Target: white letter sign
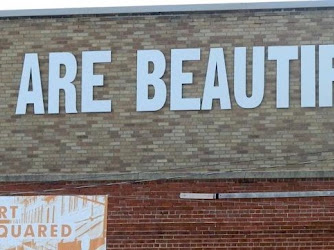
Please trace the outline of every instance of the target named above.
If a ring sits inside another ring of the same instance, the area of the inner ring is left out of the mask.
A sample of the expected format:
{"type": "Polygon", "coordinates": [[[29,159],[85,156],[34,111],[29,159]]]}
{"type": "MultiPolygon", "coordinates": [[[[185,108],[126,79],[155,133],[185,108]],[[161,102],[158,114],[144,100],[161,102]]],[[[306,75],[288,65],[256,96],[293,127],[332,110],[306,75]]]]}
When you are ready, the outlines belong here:
{"type": "Polygon", "coordinates": [[[48,102],[48,114],[59,114],[59,98],[60,90],[64,90],[65,94],[65,113],[77,113],[76,102],[76,89],[73,83],[75,79],[77,72],[77,62],[73,54],[66,52],[59,53],[50,53],[49,58],[49,79],[48,102]],[[61,77],[60,74],[61,65],[65,65],[65,73],[64,77],[61,77]]]}
{"type": "Polygon", "coordinates": [[[323,45],[319,47],[319,106],[322,107],[333,107],[333,91],[334,71],[333,67],[334,51],[334,45],[323,45]]]}
{"type": "Polygon", "coordinates": [[[24,60],[23,68],[20,86],[16,110],[16,114],[26,114],[26,110],[27,104],[34,104],[34,114],[44,114],[44,107],[42,91],[42,86],[39,65],[38,54],[33,54],[26,54],[24,60]],[[32,90],[29,92],[30,78],[31,80],[32,90]]]}
{"type": "Polygon", "coordinates": [[[227,76],[225,63],[224,52],[223,48],[214,48],[210,50],[209,58],[206,77],[203,96],[202,105],[201,110],[212,110],[212,103],[214,99],[220,99],[220,105],[221,109],[231,109],[231,106],[229,90],[227,76]],[[217,77],[218,83],[216,87],[215,85],[216,71],[217,73],[217,77]]]}
{"type": "Polygon", "coordinates": [[[277,81],[276,92],[277,90],[276,97],[277,95],[276,106],[278,108],[289,108],[289,102],[290,68],[290,60],[298,60],[298,46],[273,46],[268,48],[268,60],[277,60],[277,81]]]}
{"type": "Polygon", "coordinates": [[[137,52],[137,111],[156,111],[162,108],[166,100],[167,92],[166,86],[163,80],[161,79],[165,72],[166,66],[166,61],[164,56],[162,52],[157,50],[150,50],[146,51],[142,50],[137,52]],[[155,94],[153,98],[149,99],[149,85],[154,86],[155,94]],[[149,73],[149,62],[153,62],[154,69],[152,73],[149,73]]]}
{"type": "Polygon", "coordinates": [[[248,97],[246,93],[247,86],[246,71],[246,48],[242,47],[243,48],[235,48],[234,63],[234,92],[237,104],[241,107],[247,109],[255,108],[259,106],[263,100],[264,94],[265,72],[265,47],[253,47],[253,69],[252,92],[252,96],[248,97]]]}
{"type": "Polygon", "coordinates": [[[91,51],[87,52],[82,52],[82,87],[81,110],[83,112],[111,112],[111,100],[93,100],[93,86],[104,86],[103,78],[104,80],[103,75],[94,75],[94,63],[106,63],[111,62],[111,51],[91,51]]]}
{"type": "Polygon", "coordinates": [[[184,73],[182,69],[184,61],[200,60],[200,49],[173,49],[171,52],[171,97],[170,102],[171,106],[171,110],[200,110],[200,98],[183,98],[183,85],[188,84],[193,84],[193,73],[184,73]]]}

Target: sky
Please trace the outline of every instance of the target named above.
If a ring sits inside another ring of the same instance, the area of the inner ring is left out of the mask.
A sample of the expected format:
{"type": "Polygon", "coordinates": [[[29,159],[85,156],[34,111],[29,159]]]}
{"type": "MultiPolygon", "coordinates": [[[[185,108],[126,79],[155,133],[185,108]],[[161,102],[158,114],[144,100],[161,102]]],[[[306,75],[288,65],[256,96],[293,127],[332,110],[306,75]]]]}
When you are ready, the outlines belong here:
{"type": "Polygon", "coordinates": [[[132,6],[168,5],[191,4],[197,4],[220,3],[240,3],[263,2],[282,2],[297,1],[295,0],[236,0],[166,0],[162,1],[156,0],[95,0],[57,0],[53,1],[43,0],[10,0],[8,1],[1,1],[0,10],[30,9],[70,8],[93,7],[109,7],[132,6]]]}

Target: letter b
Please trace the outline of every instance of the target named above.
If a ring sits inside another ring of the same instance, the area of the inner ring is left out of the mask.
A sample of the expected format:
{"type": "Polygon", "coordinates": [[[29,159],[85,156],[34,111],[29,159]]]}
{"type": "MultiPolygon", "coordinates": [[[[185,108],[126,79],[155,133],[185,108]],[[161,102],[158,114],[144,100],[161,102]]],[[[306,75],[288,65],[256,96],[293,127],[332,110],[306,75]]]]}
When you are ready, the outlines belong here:
{"type": "Polygon", "coordinates": [[[162,108],[166,101],[167,91],[166,87],[165,82],[161,79],[165,72],[166,66],[166,61],[164,56],[162,52],[158,50],[149,50],[145,51],[141,50],[137,52],[137,108],[136,106],[137,111],[156,111],[162,108]],[[150,85],[154,86],[155,94],[153,98],[149,98],[148,94],[149,86],[150,85]],[[153,62],[154,68],[153,73],[149,73],[149,62],[153,62]]]}

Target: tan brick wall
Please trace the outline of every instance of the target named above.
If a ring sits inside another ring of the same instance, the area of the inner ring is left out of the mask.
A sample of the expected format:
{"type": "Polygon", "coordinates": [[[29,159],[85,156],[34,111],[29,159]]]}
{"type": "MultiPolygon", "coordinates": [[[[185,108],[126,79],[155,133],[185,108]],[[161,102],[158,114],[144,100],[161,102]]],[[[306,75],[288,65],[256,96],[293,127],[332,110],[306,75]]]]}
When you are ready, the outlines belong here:
{"type": "Polygon", "coordinates": [[[315,10],[256,11],[211,13],[120,16],[79,16],[75,17],[4,19],[0,20],[0,168],[2,174],[41,173],[75,173],[147,171],[201,171],[222,170],[246,171],[301,170],[329,170],[333,167],[334,137],[333,130],[334,108],[300,108],[300,61],[291,62],[291,97],[289,109],[276,109],[276,62],[266,60],[266,83],[264,100],[260,107],[252,110],[238,108],[233,96],[233,48],[239,46],[301,45],[306,44],[334,44],[333,26],[334,22],[334,9],[315,10]],[[220,110],[219,103],[215,101],[213,111],[169,111],[169,100],[163,109],[157,112],[136,113],[136,51],[142,49],[161,49],[167,58],[167,72],[164,77],[169,91],[170,79],[170,48],[201,48],[201,62],[186,62],[184,71],[194,71],[194,85],[185,87],[185,96],[202,97],[209,49],[224,46],[232,105],[232,110],[220,110]],[[96,98],[113,100],[113,112],[106,114],[65,114],[62,105],[60,115],[34,115],[30,106],[26,115],[16,116],[15,111],[24,53],[39,53],[45,103],[47,105],[48,66],[48,52],[71,52],[75,54],[79,67],[76,83],[78,96],[77,103],[80,111],[81,52],[88,50],[112,50],[112,63],[97,66],[95,71],[105,75],[105,87],[96,89],[96,98]]]}

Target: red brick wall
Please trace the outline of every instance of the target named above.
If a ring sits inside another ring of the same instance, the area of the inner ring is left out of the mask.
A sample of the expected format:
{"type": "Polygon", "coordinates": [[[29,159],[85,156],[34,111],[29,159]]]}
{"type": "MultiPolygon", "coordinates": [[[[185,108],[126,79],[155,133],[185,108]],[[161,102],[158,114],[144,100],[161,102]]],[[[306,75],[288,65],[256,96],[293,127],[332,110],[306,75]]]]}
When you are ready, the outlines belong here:
{"type": "Polygon", "coordinates": [[[163,181],[140,183],[107,185],[103,182],[31,183],[3,183],[0,188],[1,195],[18,194],[25,195],[53,193],[60,194],[109,194],[108,228],[107,237],[108,249],[229,249],[253,248],[297,249],[334,249],[334,197],[312,198],[216,200],[207,201],[178,199],[180,192],[241,192],[334,190],[334,179],[292,179],[290,180],[227,180],[205,181],[163,181]],[[96,184],[100,187],[86,187],[96,184]],[[51,189],[55,190],[48,192],[44,192],[51,189]]]}

